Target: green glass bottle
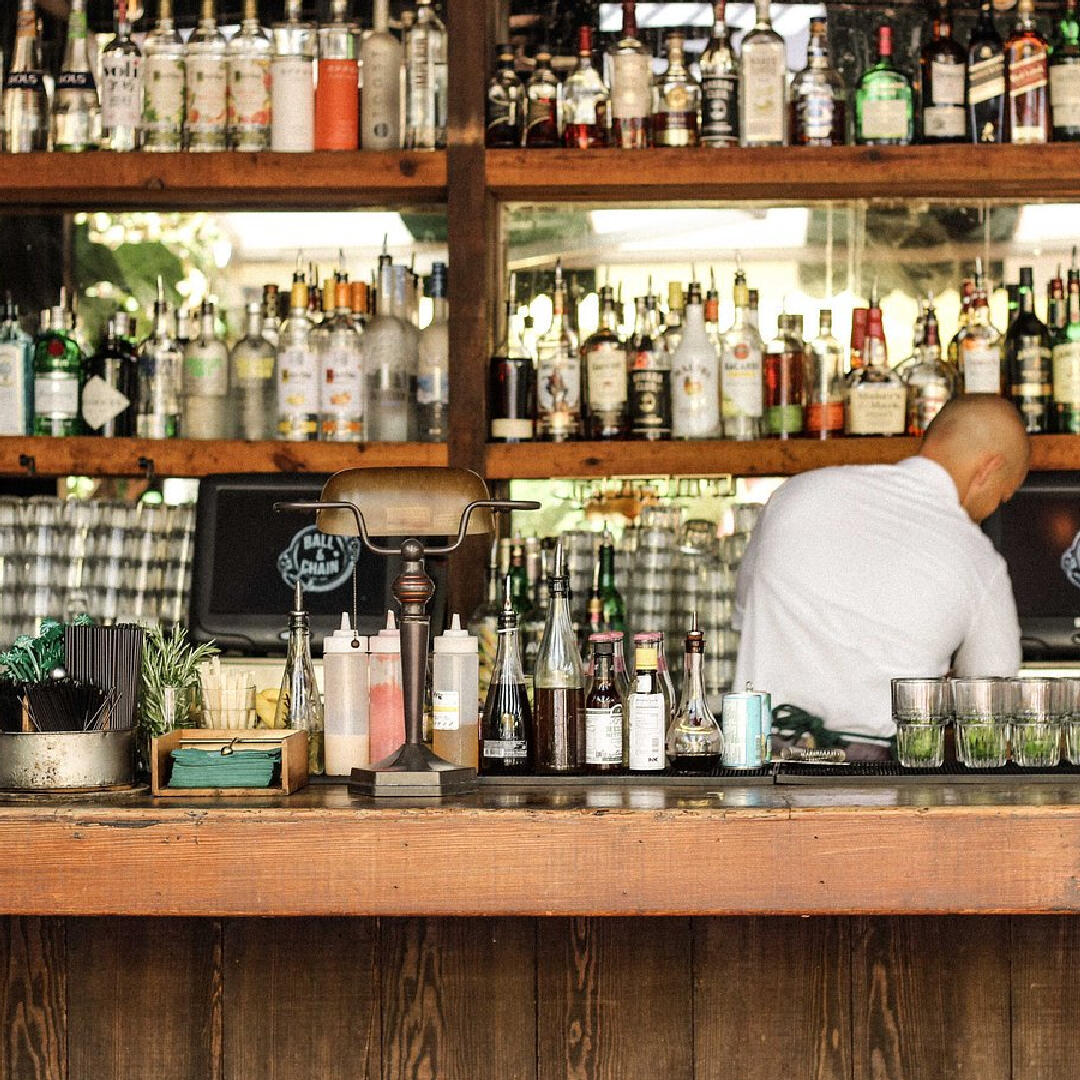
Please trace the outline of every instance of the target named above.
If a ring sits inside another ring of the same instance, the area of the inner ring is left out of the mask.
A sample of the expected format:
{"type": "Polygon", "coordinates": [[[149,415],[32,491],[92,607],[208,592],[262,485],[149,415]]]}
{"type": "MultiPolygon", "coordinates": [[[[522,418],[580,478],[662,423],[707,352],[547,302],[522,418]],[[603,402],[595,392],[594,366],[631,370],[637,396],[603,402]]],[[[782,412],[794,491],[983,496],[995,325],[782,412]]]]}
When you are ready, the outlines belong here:
{"type": "Polygon", "coordinates": [[[878,62],[866,70],[860,78],[855,95],[856,114],[855,143],[861,145],[909,145],[913,137],[913,97],[911,83],[907,76],[892,64],[892,28],[885,24],[878,28],[878,62]]]}
{"type": "Polygon", "coordinates": [[[1080,141],[1080,21],[1077,16],[1077,0],[1066,0],[1065,9],[1058,23],[1051,45],[1049,73],[1052,137],[1054,141],[1080,141]]]}
{"type": "Polygon", "coordinates": [[[1068,273],[1067,313],[1065,326],[1055,335],[1052,348],[1053,380],[1054,430],[1065,434],[1080,434],[1080,271],[1073,266],[1068,273]]]}
{"type": "Polygon", "coordinates": [[[602,632],[626,632],[626,614],[624,600],[617,588],[615,570],[615,547],[613,535],[605,530],[602,536],[599,548],[599,586],[602,609],[602,632]]]}
{"type": "Polygon", "coordinates": [[[65,291],[61,288],[60,303],[50,310],[48,322],[36,336],[34,351],[34,408],[33,435],[67,436],[82,434],[81,407],[81,389],[84,371],[84,356],[75,336],[76,316],[66,303],[65,291]]]}

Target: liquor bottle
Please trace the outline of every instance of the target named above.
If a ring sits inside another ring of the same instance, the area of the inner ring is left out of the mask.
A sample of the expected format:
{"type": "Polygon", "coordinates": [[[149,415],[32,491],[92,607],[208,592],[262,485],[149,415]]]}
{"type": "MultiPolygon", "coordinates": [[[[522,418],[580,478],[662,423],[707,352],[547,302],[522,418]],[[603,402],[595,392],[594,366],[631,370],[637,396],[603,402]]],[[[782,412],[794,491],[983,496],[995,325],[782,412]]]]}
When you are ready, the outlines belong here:
{"type": "Polygon", "coordinates": [[[906,389],[900,376],[888,366],[880,308],[875,297],[871,296],[868,312],[863,351],[863,364],[852,371],[848,381],[845,431],[846,435],[868,435],[879,436],[903,434],[906,421],[906,389]]]}
{"type": "Polygon", "coordinates": [[[49,134],[49,105],[38,37],[36,14],[33,0],[21,0],[16,17],[15,40],[10,68],[4,80],[3,101],[3,149],[9,153],[27,153],[47,150],[49,134]]]}
{"type": "Polygon", "coordinates": [[[635,0],[622,0],[622,33],[611,50],[611,145],[623,149],[639,149],[649,146],[649,128],[652,88],[651,53],[637,36],[635,0]]]}
{"type": "Polygon", "coordinates": [[[739,67],[730,39],[726,22],[725,0],[715,0],[713,32],[698,63],[701,76],[702,112],[701,145],[716,148],[737,146],[739,142],[739,120],[738,97],[739,67]]]}
{"type": "Polygon", "coordinates": [[[720,404],[720,359],[706,333],[700,286],[696,281],[689,286],[684,325],[680,343],[672,358],[672,434],[674,438],[719,438],[721,431],[720,404]]]}
{"type": "Polygon", "coordinates": [[[878,27],[878,61],[864,72],[859,81],[856,92],[855,143],[861,145],[909,145],[913,136],[913,112],[911,84],[907,77],[892,64],[892,28],[888,24],[878,27]]]}
{"type": "Polygon", "coordinates": [[[966,53],[952,36],[952,16],[948,0],[938,0],[937,10],[932,23],[932,37],[921,47],[919,63],[919,126],[920,140],[925,143],[962,142],[968,139],[964,93],[965,87],[966,53]]]}
{"type": "Polygon", "coordinates": [[[1019,409],[1028,433],[1047,433],[1053,430],[1053,373],[1051,337],[1047,327],[1037,318],[1034,308],[1033,268],[1020,267],[1019,308],[1016,317],[1007,330],[1005,343],[1007,395],[1019,409]]]}
{"type": "Polygon", "coordinates": [[[256,152],[270,148],[272,123],[271,40],[258,21],[257,0],[244,0],[243,19],[239,30],[228,43],[226,56],[227,64],[227,136],[229,149],[256,152]]]}
{"type": "Polygon", "coordinates": [[[1052,349],[1054,431],[1064,434],[1080,434],[1080,273],[1074,268],[1069,271],[1068,285],[1067,322],[1054,338],[1052,349]]]}
{"type": "Polygon", "coordinates": [[[615,563],[615,543],[612,534],[606,528],[602,535],[598,549],[598,587],[600,595],[602,614],[601,633],[626,633],[626,612],[624,600],[617,587],[615,563]]]}
{"type": "Polygon", "coordinates": [[[486,122],[485,145],[489,148],[516,148],[521,145],[525,111],[525,102],[524,88],[515,71],[515,52],[510,44],[500,44],[497,49],[497,64],[489,82],[486,101],[486,122]]]}
{"type": "Polygon", "coordinates": [[[497,651],[489,686],[486,694],[480,733],[479,769],[483,775],[527,775],[531,773],[534,756],[533,718],[527,693],[519,643],[518,620],[511,601],[508,581],[504,588],[504,602],[497,621],[497,651]]]}
{"type": "MultiPolygon", "coordinates": [[[[970,323],[971,315],[974,299],[975,283],[973,279],[965,278],[962,284],[961,293],[961,307],[958,320],[957,330],[947,347],[947,362],[955,368],[959,369],[959,351],[960,341],[964,331],[970,323]]],[[[977,263],[981,267],[981,259],[977,263]]]]}
{"type": "Polygon", "coordinates": [[[174,26],[172,0],[159,0],[158,19],[154,28],[147,36],[143,44],[144,66],[142,112],[143,149],[147,151],[171,152],[181,150],[184,144],[184,126],[186,110],[186,56],[183,41],[174,26]]]}
{"type": "Polygon", "coordinates": [[[931,295],[923,326],[923,335],[918,362],[906,374],[907,398],[907,434],[913,436],[923,436],[936,415],[953,396],[956,389],[956,372],[942,357],[937,319],[931,295]]]}
{"type": "Polygon", "coordinates": [[[431,0],[417,0],[418,5],[415,25],[408,31],[406,42],[406,61],[408,76],[406,110],[406,147],[410,149],[445,149],[447,138],[447,31],[431,7],[431,0]]]}
{"type": "Polygon", "coordinates": [[[980,0],[980,13],[969,38],[966,68],[966,94],[969,132],[973,143],[999,143],[1004,141],[1006,92],[1004,57],[1002,40],[994,24],[992,0],[980,0]]]}
{"type": "Polygon", "coordinates": [[[347,279],[327,283],[327,290],[333,290],[336,297],[334,314],[326,327],[326,338],[319,353],[320,369],[320,436],[324,441],[341,442],[359,442],[365,438],[365,379],[362,337],[353,319],[350,298],[350,287],[347,279]]]}
{"type": "Polygon", "coordinates": [[[567,310],[568,298],[560,259],[556,263],[551,327],[537,342],[537,437],[544,440],[563,441],[579,438],[581,434],[581,362],[578,341],[567,310]]]}
{"type": "Polygon", "coordinates": [[[704,681],[705,637],[698,628],[695,615],[692,629],[686,635],[684,649],[684,674],[681,698],[666,733],[666,756],[674,772],[682,774],[702,774],[711,772],[719,764],[723,743],[722,732],[708,705],[704,681]]]}
{"type": "Polygon", "coordinates": [[[282,326],[277,369],[277,398],[278,438],[290,441],[313,441],[318,438],[319,404],[319,362],[310,342],[311,324],[308,314],[308,288],[304,274],[298,270],[293,276],[291,292],[289,316],[282,326]]]}
{"type": "Polygon", "coordinates": [[[51,309],[49,326],[38,333],[34,347],[34,410],[33,435],[64,436],[77,435],[82,433],[80,392],[83,379],[84,357],[76,338],[76,319],[74,311],[67,305],[65,289],[61,288],[59,303],[51,309]]]}
{"type": "Polygon", "coordinates": [[[126,311],[118,310],[107,321],[106,334],[99,347],[86,363],[86,380],[81,397],[81,414],[87,434],[109,437],[131,437],[137,434],[139,378],[139,359],[131,338],[131,320],[126,311]]]}
{"type": "Polygon", "coordinates": [[[271,60],[272,108],[271,149],[278,152],[311,152],[315,144],[315,65],[317,42],[315,26],[301,21],[302,0],[286,0],[285,21],[272,25],[273,55],[271,60]]]}
{"type": "Polygon", "coordinates": [[[795,76],[790,89],[790,120],[791,144],[795,146],[843,146],[846,140],[845,111],[846,89],[841,75],[829,62],[826,18],[822,16],[811,18],[807,62],[806,67],[795,76]]]}
{"type": "Polygon", "coordinates": [[[365,330],[362,340],[364,368],[368,384],[366,405],[367,419],[367,440],[383,442],[403,442],[408,440],[410,414],[415,415],[415,391],[410,393],[410,358],[413,353],[412,330],[398,314],[399,303],[394,300],[397,286],[395,267],[385,253],[379,260],[376,315],[365,330]]]}
{"type": "Polygon", "coordinates": [[[229,368],[227,347],[217,334],[215,304],[209,300],[203,300],[200,307],[199,334],[185,347],[183,367],[183,429],[185,438],[198,439],[226,439],[231,435],[228,374],[229,368]]]}
{"type": "Polygon", "coordinates": [[[673,357],[682,340],[685,302],[685,295],[680,281],[670,281],[668,287],[668,306],[663,333],[663,344],[669,358],[673,357]]]}
{"type": "Polygon", "coordinates": [[[202,0],[200,17],[197,27],[188,42],[186,51],[185,148],[195,152],[220,151],[227,148],[227,85],[226,40],[216,25],[214,0],[202,0]]]}
{"type": "Polygon", "coordinates": [[[805,417],[805,431],[808,436],[823,439],[842,435],[844,431],[844,404],[845,390],[842,347],[832,333],[832,311],[822,308],[819,313],[819,333],[809,344],[808,355],[809,363],[805,417]]]}
{"type": "Polygon", "coordinates": [[[849,344],[849,370],[853,372],[864,365],[865,341],[869,310],[868,308],[855,308],[852,313],[851,334],[849,344]]]}
{"type": "Polygon", "coordinates": [[[553,148],[561,145],[559,126],[559,82],[551,68],[551,52],[545,47],[541,47],[537,52],[535,68],[525,87],[525,122],[522,145],[529,148],[553,148]]]}
{"type": "Polygon", "coordinates": [[[1008,102],[1006,125],[1008,140],[1013,143],[1044,143],[1050,140],[1050,116],[1048,92],[1048,44],[1036,27],[1034,17],[1034,0],[1018,0],[1016,25],[1004,45],[1008,102]]]}
{"type": "Polygon", "coordinates": [[[585,721],[584,676],[569,609],[569,578],[564,566],[562,548],[560,543],[556,548],[553,571],[549,581],[551,601],[537,658],[534,679],[535,735],[536,752],[534,765],[537,773],[565,773],[581,769],[585,762],[585,721]]]}
{"type": "Polygon", "coordinates": [[[179,437],[181,433],[181,419],[180,400],[182,380],[183,348],[172,333],[172,314],[165,298],[162,281],[159,276],[157,284],[157,298],[154,305],[153,327],[150,334],[139,346],[139,374],[137,435],[142,438],[168,438],[179,437]]]}
{"type": "Polygon", "coordinates": [[[71,0],[65,50],[60,73],[57,78],[52,101],[52,146],[55,151],[78,152],[99,148],[101,130],[100,102],[89,55],[87,37],[88,31],[85,0],[71,0]]]}
{"type": "Polygon", "coordinates": [[[449,337],[447,287],[448,271],[445,263],[435,261],[432,265],[430,281],[430,298],[432,302],[432,321],[421,333],[420,340],[417,397],[419,409],[420,442],[446,442],[448,437],[449,381],[449,337]]]}
{"type": "Polygon", "coordinates": [[[626,348],[619,336],[614,290],[610,285],[600,288],[600,317],[598,329],[582,345],[586,439],[624,439],[628,432],[627,407],[627,369],[626,348]]]}
{"type": "Polygon", "coordinates": [[[247,304],[245,311],[245,334],[234,346],[230,354],[229,365],[237,437],[246,440],[272,440],[276,435],[274,419],[277,412],[277,389],[275,381],[276,348],[264,335],[262,304],[254,301],[247,304]]]}
{"type": "Polygon", "coordinates": [[[25,435],[31,433],[33,422],[33,393],[34,381],[33,358],[33,338],[23,330],[20,324],[18,307],[13,301],[11,293],[7,291],[0,314],[0,435],[25,435]]]}
{"type": "Polygon", "coordinates": [[[356,47],[357,27],[347,16],[348,0],[332,0],[331,18],[318,29],[318,70],[315,95],[315,150],[357,150],[359,137],[359,66],[356,47]]]}
{"type": "Polygon", "coordinates": [[[699,142],[699,115],[701,107],[701,87],[685,65],[684,52],[685,34],[680,30],[672,30],[665,34],[668,63],[666,71],[655,78],[652,99],[652,141],[654,146],[682,147],[697,146],[699,142]]]}
{"type": "Polygon", "coordinates": [[[1002,390],[1002,346],[1001,333],[990,323],[987,293],[979,274],[976,281],[970,316],[968,324],[962,332],[959,340],[958,359],[962,390],[965,394],[984,393],[1000,394],[1002,390]]]}
{"type": "Polygon", "coordinates": [[[304,607],[303,585],[299,581],[295,584],[293,602],[289,617],[289,634],[286,660],[274,720],[275,728],[307,731],[308,737],[308,770],[310,775],[321,775],[325,770],[324,747],[324,717],[322,701],[316,679],[310,651],[310,626],[308,613],[304,607]]]}
{"type": "Polygon", "coordinates": [[[507,577],[511,601],[519,620],[524,618],[532,606],[532,602],[525,557],[525,544],[520,536],[513,536],[510,546],[510,560],[507,577]]]}
{"type": "MultiPolygon", "coordinates": [[[[521,547],[521,570],[517,601],[523,646],[524,666],[527,688],[532,693],[537,660],[551,606],[550,571],[554,553],[540,547],[535,537],[528,537],[521,547]]],[[[516,568],[518,556],[516,547],[513,562],[516,568]]]]}
{"type": "Polygon", "coordinates": [[[1050,55],[1049,78],[1052,135],[1054,141],[1080,141],[1080,22],[1077,17],[1077,0],[1066,0],[1064,13],[1058,24],[1050,55]]]}
{"type": "Polygon", "coordinates": [[[122,152],[138,150],[141,139],[141,119],[143,86],[142,53],[131,36],[131,28],[127,16],[127,0],[117,0],[116,35],[103,51],[101,58],[101,149],[122,152]]]}
{"type": "Polygon", "coordinates": [[[783,439],[802,434],[803,429],[806,388],[806,378],[804,348],[801,333],[801,317],[783,313],[778,319],[777,335],[767,346],[763,359],[763,400],[765,434],[783,439]]]}
{"type": "Polygon", "coordinates": [[[563,142],[566,147],[581,149],[592,149],[607,146],[610,96],[601,76],[592,63],[592,27],[582,25],[579,29],[578,65],[565,81],[563,96],[563,142]]]}
{"type": "Polygon", "coordinates": [[[658,651],[654,644],[641,644],[635,646],[635,668],[625,710],[626,721],[624,729],[624,759],[631,772],[659,772],[665,768],[665,739],[672,708],[671,692],[658,672],[658,651]]]}
{"type": "Polygon", "coordinates": [[[389,0],[375,0],[372,30],[363,37],[360,48],[360,67],[363,77],[363,87],[360,104],[361,120],[360,144],[365,149],[397,150],[402,146],[401,121],[402,104],[400,75],[404,56],[401,43],[389,29],[389,0]]]}
{"type": "Polygon", "coordinates": [[[181,305],[175,310],[174,331],[174,338],[181,347],[185,349],[194,336],[191,329],[191,315],[186,308],[181,305]]]}
{"type": "Polygon", "coordinates": [[[1061,267],[1059,262],[1056,275],[1047,282],[1047,324],[1052,336],[1066,324],[1066,310],[1064,281],[1061,275],[1061,267]]]}
{"type": "Polygon", "coordinates": [[[763,413],[763,387],[762,342],[757,330],[750,322],[749,307],[749,294],[744,273],[739,269],[735,274],[734,295],[735,312],[733,324],[722,337],[721,373],[723,433],[725,438],[744,441],[762,437],[763,413]]]}
{"type": "Polygon", "coordinates": [[[479,668],[478,675],[478,697],[481,702],[486,702],[497,652],[500,578],[499,571],[499,543],[496,539],[491,545],[487,571],[487,588],[485,598],[472,613],[467,624],[468,632],[478,639],[479,668]]]}
{"type": "Polygon", "coordinates": [[[536,377],[532,359],[522,345],[512,326],[516,280],[512,274],[505,308],[501,341],[489,363],[488,387],[489,413],[489,438],[494,442],[514,443],[532,440],[535,436],[536,398],[536,377]]]}
{"type": "Polygon", "coordinates": [[[603,775],[619,773],[624,770],[623,745],[623,705],[615,678],[614,661],[614,642],[605,640],[592,642],[592,683],[585,701],[585,768],[590,774],[603,775]]]}
{"type": "Polygon", "coordinates": [[[745,147],[764,146],[783,146],[787,143],[786,120],[786,55],[784,41],[772,27],[770,15],[770,0],[755,0],[756,22],[744,37],[741,45],[740,127],[741,145],[745,147]]]}
{"type": "Polygon", "coordinates": [[[918,310],[912,331],[912,349],[909,355],[893,366],[893,370],[906,382],[907,374],[911,369],[921,361],[925,321],[929,307],[929,300],[921,297],[918,301],[918,310]]]}
{"type": "Polygon", "coordinates": [[[670,359],[660,334],[656,298],[652,294],[635,299],[636,317],[634,333],[627,351],[628,361],[628,407],[631,436],[636,439],[657,440],[670,439],[672,427],[671,379],[670,359]]]}

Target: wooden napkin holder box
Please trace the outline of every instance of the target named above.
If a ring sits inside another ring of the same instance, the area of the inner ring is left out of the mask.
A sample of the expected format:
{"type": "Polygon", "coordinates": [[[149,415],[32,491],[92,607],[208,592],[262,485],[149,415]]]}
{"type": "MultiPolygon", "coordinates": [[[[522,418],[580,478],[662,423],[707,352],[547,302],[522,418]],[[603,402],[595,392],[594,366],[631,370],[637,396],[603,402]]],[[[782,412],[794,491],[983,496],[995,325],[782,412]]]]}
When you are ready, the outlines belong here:
{"type": "Polygon", "coordinates": [[[176,797],[231,797],[291,794],[308,785],[308,734],[301,730],[249,729],[242,730],[178,729],[153,738],[151,745],[151,788],[153,796],[176,797]],[[231,743],[237,751],[281,747],[280,775],[277,782],[265,787],[221,788],[169,788],[172,768],[171,752],[183,746],[214,750],[231,743]]]}

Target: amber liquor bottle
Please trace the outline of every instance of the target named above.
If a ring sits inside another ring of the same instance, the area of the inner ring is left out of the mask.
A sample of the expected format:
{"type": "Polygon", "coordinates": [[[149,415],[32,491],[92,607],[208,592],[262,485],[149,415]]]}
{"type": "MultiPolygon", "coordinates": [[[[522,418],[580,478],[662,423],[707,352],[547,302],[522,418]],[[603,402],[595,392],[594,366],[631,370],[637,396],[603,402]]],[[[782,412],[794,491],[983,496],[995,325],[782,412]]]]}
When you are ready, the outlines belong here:
{"type": "Polygon", "coordinates": [[[966,54],[952,36],[952,19],[948,0],[939,0],[939,6],[932,25],[932,38],[923,47],[920,53],[920,129],[921,141],[927,143],[962,142],[967,139],[966,114],[964,106],[966,54]]]}
{"type": "Polygon", "coordinates": [[[1034,0],[1018,0],[1017,22],[1004,47],[1008,96],[1007,115],[1008,140],[1013,143],[1046,143],[1050,137],[1050,118],[1048,84],[1048,47],[1045,39],[1036,28],[1034,20],[1034,0]]]}
{"type": "Polygon", "coordinates": [[[612,286],[603,286],[600,291],[600,324],[595,332],[587,338],[582,347],[585,391],[585,423],[586,437],[590,439],[622,439],[628,435],[627,408],[628,404],[626,347],[619,337],[615,295],[612,286]]]}

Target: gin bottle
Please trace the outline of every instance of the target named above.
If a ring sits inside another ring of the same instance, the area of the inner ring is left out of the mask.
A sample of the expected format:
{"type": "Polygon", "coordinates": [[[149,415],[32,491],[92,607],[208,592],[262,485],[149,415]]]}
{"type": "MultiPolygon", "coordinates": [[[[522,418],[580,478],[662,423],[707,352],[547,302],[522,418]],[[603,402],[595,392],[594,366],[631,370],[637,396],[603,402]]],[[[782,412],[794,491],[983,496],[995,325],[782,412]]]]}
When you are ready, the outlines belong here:
{"type": "Polygon", "coordinates": [[[725,438],[743,441],[757,439],[762,436],[763,414],[763,388],[762,343],[759,333],[750,320],[749,293],[744,273],[740,270],[735,274],[734,297],[735,312],[733,325],[722,337],[721,374],[723,430],[725,438]]]}
{"type": "Polygon", "coordinates": [[[496,68],[491,77],[487,92],[485,145],[489,148],[517,148],[521,145],[524,113],[524,88],[515,71],[515,56],[513,47],[508,44],[498,46],[496,68]]]}
{"type": "Polygon", "coordinates": [[[389,0],[375,0],[373,29],[363,37],[360,49],[361,69],[363,81],[361,100],[361,146],[366,149],[399,149],[401,145],[401,85],[400,74],[403,58],[402,45],[389,28],[389,0]]]}
{"type": "Polygon", "coordinates": [[[314,149],[315,133],[315,81],[316,34],[314,25],[300,21],[302,0],[286,0],[286,21],[272,26],[273,54],[271,61],[272,105],[271,149],[278,152],[310,152],[314,149]]]}
{"type": "Polygon", "coordinates": [[[653,146],[697,146],[699,141],[699,115],[701,107],[701,88],[684,63],[684,32],[675,29],[665,35],[668,57],[668,69],[654,80],[652,112],[653,146]]]}
{"type": "Polygon", "coordinates": [[[271,41],[258,20],[256,0],[244,0],[243,20],[240,29],[228,44],[226,53],[227,67],[227,134],[229,148],[240,151],[262,151],[269,148],[271,139],[271,41]]]}
{"type": "Polygon", "coordinates": [[[7,292],[0,313],[0,435],[25,435],[31,433],[33,417],[33,392],[34,382],[33,359],[33,338],[20,327],[18,307],[7,292]]]}
{"type": "Polygon", "coordinates": [[[185,137],[186,148],[191,151],[225,151],[227,144],[227,78],[226,41],[216,24],[213,0],[202,0],[201,13],[198,25],[188,42],[186,52],[185,137]]]}
{"type": "Polygon", "coordinates": [[[444,149],[447,141],[447,36],[445,27],[435,14],[431,6],[431,0],[418,0],[416,21],[408,33],[406,43],[407,87],[406,116],[406,147],[410,149],[444,149]]]}
{"type": "Polygon", "coordinates": [[[681,341],[672,358],[673,438],[718,438],[721,429],[720,412],[720,381],[719,358],[705,331],[700,285],[695,282],[690,284],[681,341]]]}
{"type": "Polygon", "coordinates": [[[537,343],[538,417],[538,438],[554,441],[564,441],[581,437],[581,364],[577,336],[572,327],[568,310],[568,298],[562,272],[561,259],[556,262],[552,320],[550,327],[537,343]]]}
{"type": "Polygon", "coordinates": [[[635,0],[622,0],[622,34],[611,50],[611,114],[612,118],[611,141],[613,146],[623,149],[639,149],[649,146],[652,87],[651,54],[637,35],[635,0]]]}
{"type": "Polygon", "coordinates": [[[755,0],[756,20],[754,26],[743,39],[741,52],[740,123],[741,145],[746,147],[765,146],[782,146],[786,144],[786,57],[784,41],[773,29],[770,16],[770,0],[755,0]]]}
{"type": "Polygon", "coordinates": [[[200,306],[200,333],[185,347],[183,366],[183,428],[185,438],[200,439],[226,439],[231,435],[228,374],[229,368],[227,346],[217,335],[215,304],[205,299],[200,306]]]}
{"type": "Polygon", "coordinates": [[[564,85],[563,126],[563,143],[569,148],[590,149],[607,146],[610,96],[601,76],[592,63],[592,27],[582,26],[579,31],[578,65],[568,77],[564,85]]]}
{"type": "Polygon", "coordinates": [[[142,53],[131,36],[127,13],[127,0],[117,0],[117,34],[103,52],[101,59],[101,149],[117,151],[133,151],[138,149],[141,141],[142,79],[142,53]]]}
{"type": "Polygon", "coordinates": [[[84,361],[83,353],[76,339],[76,316],[67,304],[65,290],[61,288],[59,303],[51,309],[49,325],[38,334],[34,347],[34,435],[64,436],[77,435],[82,433],[80,398],[84,361]]]}
{"type": "Polygon", "coordinates": [[[289,315],[282,326],[278,353],[277,388],[278,437],[288,441],[315,441],[318,437],[319,405],[319,367],[318,358],[311,345],[311,324],[308,314],[308,287],[303,273],[298,271],[293,276],[289,315]]]}
{"type": "Polygon", "coordinates": [[[165,298],[162,281],[159,276],[152,333],[139,346],[139,380],[137,434],[143,438],[172,438],[181,435],[180,403],[183,363],[183,349],[172,333],[172,314],[165,298]]]}
{"type": "Polygon", "coordinates": [[[864,72],[860,78],[856,92],[855,143],[861,145],[908,145],[913,139],[913,113],[911,81],[892,64],[892,28],[888,24],[878,27],[878,61],[864,72]]]}
{"type": "Polygon", "coordinates": [[[186,69],[184,43],[173,25],[172,0],[159,0],[159,16],[156,26],[146,38],[143,46],[144,64],[142,115],[143,149],[149,151],[177,151],[183,149],[183,133],[186,105],[186,69]]]}
{"type": "Polygon", "coordinates": [[[766,434],[786,439],[802,434],[804,419],[805,391],[805,365],[801,315],[780,314],[778,321],[777,336],[768,344],[763,359],[764,423],[766,434]]]}
{"type": "Polygon", "coordinates": [[[842,346],[832,333],[832,311],[822,308],[819,313],[819,333],[809,344],[809,372],[805,418],[805,431],[808,436],[824,439],[842,435],[844,430],[844,396],[845,390],[842,346]]]}
{"type": "Polygon", "coordinates": [[[449,383],[449,334],[447,288],[448,269],[445,263],[436,262],[431,266],[430,293],[433,309],[432,322],[421,332],[420,339],[417,396],[419,412],[420,440],[426,442],[446,442],[448,437],[449,383]]]}
{"type": "Polygon", "coordinates": [[[321,436],[325,441],[356,442],[364,440],[365,385],[361,334],[352,317],[349,282],[341,279],[335,283],[327,282],[326,288],[335,292],[335,312],[326,328],[325,340],[320,355],[320,422],[321,436]]]}
{"type": "Polygon", "coordinates": [[[739,142],[738,113],[738,91],[739,71],[738,62],[729,37],[725,12],[725,0],[717,0],[714,4],[714,21],[712,34],[700,59],[702,107],[701,145],[714,148],[737,146],[739,142]]]}
{"type": "Polygon", "coordinates": [[[72,0],[68,24],[67,38],[62,66],[53,94],[52,113],[52,144],[55,151],[79,152],[98,148],[101,128],[100,102],[89,57],[87,37],[88,33],[85,0],[72,0]]]}
{"type": "Polygon", "coordinates": [[[277,409],[277,390],[275,382],[275,348],[263,335],[263,322],[262,307],[256,300],[246,305],[245,334],[234,346],[230,354],[230,381],[237,437],[246,440],[266,440],[274,438],[274,420],[277,409]]]}
{"type": "Polygon", "coordinates": [[[36,14],[33,0],[21,0],[16,19],[15,42],[11,65],[4,82],[3,101],[3,149],[9,153],[27,153],[47,150],[49,134],[48,100],[37,32],[36,14]]]}

